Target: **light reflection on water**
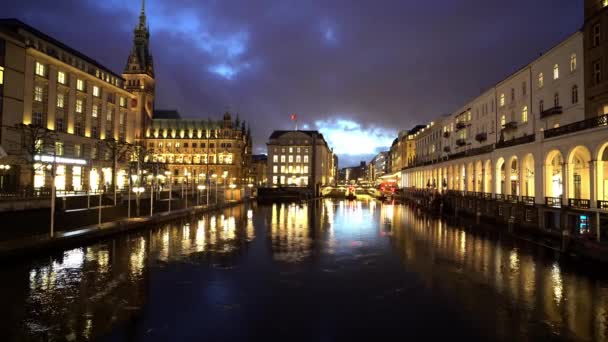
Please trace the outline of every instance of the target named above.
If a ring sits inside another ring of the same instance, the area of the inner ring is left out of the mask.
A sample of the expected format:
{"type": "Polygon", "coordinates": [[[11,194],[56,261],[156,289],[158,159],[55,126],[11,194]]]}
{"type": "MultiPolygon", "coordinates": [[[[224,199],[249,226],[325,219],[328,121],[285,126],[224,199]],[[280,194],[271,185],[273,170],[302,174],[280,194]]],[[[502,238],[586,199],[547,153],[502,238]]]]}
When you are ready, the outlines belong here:
{"type": "MultiPolygon", "coordinates": [[[[150,287],[160,276],[158,270],[179,268],[183,264],[199,265],[193,272],[205,274],[214,268],[227,272],[260,272],[270,266],[270,277],[283,277],[291,267],[305,265],[313,272],[329,272],[338,279],[345,272],[365,272],[379,270],[388,277],[404,271],[420,280],[425,288],[415,288],[410,292],[399,292],[402,300],[426,291],[451,299],[471,320],[501,339],[534,339],[542,336],[563,337],[581,340],[606,340],[608,292],[605,280],[593,278],[592,274],[561,264],[549,251],[453,226],[444,221],[428,218],[400,204],[372,202],[328,200],[254,207],[240,206],[216,214],[197,217],[126,235],[98,244],[69,250],[52,257],[29,261],[9,268],[2,274],[7,290],[2,293],[6,309],[0,320],[0,329],[9,332],[7,340],[70,339],[90,339],[106,334],[118,324],[140,314],[150,300],[150,287]],[[379,262],[384,257],[395,258],[403,268],[397,269],[379,262]]],[[[216,302],[232,298],[239,284],[217,280],[206,284],[204,300],[216,302]]],[[[276,282],[268,280],[260,286],[303,285],[303,278],[276,282]]],[[[245,302],[222,304],[221,309],[248,306],[245,302]]],[[[175,279],[171,286],[188,284],[191,280],[175,279]]],[[[182,290],[170,287],[162,290],[167,293],[182,290]]],[[[257,278],[247,280],[252,283],[264,281],[257,278]]],[[[371,284],[379,279],[372,278],[365,280],[371,284]]]]}

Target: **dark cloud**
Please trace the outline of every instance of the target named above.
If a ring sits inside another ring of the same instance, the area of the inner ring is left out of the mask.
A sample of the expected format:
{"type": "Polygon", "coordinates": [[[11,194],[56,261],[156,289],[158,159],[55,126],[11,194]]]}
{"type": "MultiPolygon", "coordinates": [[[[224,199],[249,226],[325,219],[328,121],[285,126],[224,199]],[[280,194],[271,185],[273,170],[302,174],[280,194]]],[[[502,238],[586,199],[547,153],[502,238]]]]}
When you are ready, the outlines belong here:
{"type": "MultiPolygon", "coordinates": [[[[271,130],[293,127],[288,114],[298,112],[301,123],[315,128],[315,122],[342,119],[359,123],[363,129],[382,136],[428,121],[441,114],[449,112],[581,27],[582,23],[582,2],[569,0],[535,0],[489,1],[485,0],[389,1],[338,0],[310,1],[269,0],[242,1],[148,0],[148,10],[157,75],[157,108],[176,108],[189,117],[218,116],[227,106],[251,123],[257,150],[262,150],[271,130]]],[[[41,1],[23,0],[3,4],[3,16],[19,18],[96,59],[119,73],[122,69],[131,46],[132,30],[137,20],[140,2],[112,0],[100,1],[41,1]]],[[[342,166],[370,156],[341,151],[342,166]]]]}

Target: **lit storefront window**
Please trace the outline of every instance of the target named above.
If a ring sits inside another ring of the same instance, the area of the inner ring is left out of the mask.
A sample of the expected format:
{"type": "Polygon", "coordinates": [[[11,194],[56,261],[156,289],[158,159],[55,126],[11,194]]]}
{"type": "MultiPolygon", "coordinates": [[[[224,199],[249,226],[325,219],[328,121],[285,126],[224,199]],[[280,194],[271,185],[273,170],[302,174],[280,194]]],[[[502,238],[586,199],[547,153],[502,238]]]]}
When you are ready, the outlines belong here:
{"type": "Polygon", "coordinates": [[[90,189],[93,191],[97,191],[99,188],[100,175],[99,174],[97,170],[98,169],[93,168],[90,172],[90,189]]]}
{"type": "Polygon", "coordinates": [[[64,165],[58,165],[56,168],[55,184],[56,190],[65,190],[66,180],[66,178],[65,173],[66,169],[64,165]]]}
{"type": "Polygon", "coordinates": [[[34,180],[34,188],[39,188],[44,187],[45,183],[45,169],[43,164],[36,163],[34,166],[35,171],[34,180]]]}
{"type": "Polygon", "coordinates": [[[108,167],[102,169],[103,177],[103,184],[105,184],[108,188],[111,187],[112,181],[112,169],[108,167]]]}
{"type": "Polygon", "coordinates": [[[73,166],[72,169],[72,186],[74,191],[81,191],[82,189],[82,167],[78,166],[73,166]]]}
{"type": "Polygon", "coordinates": [[[119,170],[117,173],[117,187],[122,189],[128,187],[127,180],[128,182],[127,172],[124,170],[119,170]]]}

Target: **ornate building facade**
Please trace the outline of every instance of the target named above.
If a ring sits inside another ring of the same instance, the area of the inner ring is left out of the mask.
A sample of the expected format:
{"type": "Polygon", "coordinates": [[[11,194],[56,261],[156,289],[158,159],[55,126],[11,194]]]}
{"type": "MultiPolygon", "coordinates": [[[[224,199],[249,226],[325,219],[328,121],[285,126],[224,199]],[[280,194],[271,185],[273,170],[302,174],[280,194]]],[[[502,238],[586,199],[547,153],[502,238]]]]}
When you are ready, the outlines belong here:
{"type": "Polygon", "coordinates": [[[150,153],[153,162],[162,164],[164,168],[169,171],[174,183],[199,183],[203,184],[211,179],[219,180],[227,185],[232,184],[248,184],[252,181],[249,174],[251,162],[251,135],[245,124],[238,119],[232,120],[230,113],[225,113],[221,120],[196,120],[182,119],[177,115],[172,115],[172,118],[153,118],[150,122],[145,135],[145,146],[150,153]]]}

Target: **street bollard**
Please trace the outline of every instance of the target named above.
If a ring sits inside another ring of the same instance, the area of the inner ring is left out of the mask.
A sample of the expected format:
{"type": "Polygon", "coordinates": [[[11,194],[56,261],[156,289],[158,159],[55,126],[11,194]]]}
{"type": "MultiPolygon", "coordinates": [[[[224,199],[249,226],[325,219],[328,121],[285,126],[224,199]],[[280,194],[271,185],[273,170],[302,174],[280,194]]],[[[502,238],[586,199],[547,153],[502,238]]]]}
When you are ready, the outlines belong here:
{"type": "Polygon", "coordinates": [[[562,252],[566,252],[567,249],[569,244],[570,233],[568,229],[564,229],[563,231],[562,229],[562,252]]]}

